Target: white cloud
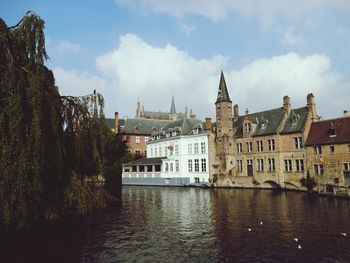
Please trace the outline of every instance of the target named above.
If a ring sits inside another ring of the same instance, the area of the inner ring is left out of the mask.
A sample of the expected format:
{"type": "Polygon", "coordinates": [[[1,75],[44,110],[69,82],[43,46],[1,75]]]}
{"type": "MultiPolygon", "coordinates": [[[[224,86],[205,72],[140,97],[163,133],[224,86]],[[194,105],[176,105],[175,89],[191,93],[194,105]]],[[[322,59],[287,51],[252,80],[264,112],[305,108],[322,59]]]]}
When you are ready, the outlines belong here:
{"type": "Polygon", "coordinates": [[[232,95],[231,99],[234,100],[244,107],[243,110],[247,107],[254,111],[259,111],[282,106],[282,99],[284,95],[291,96],[292,106],[299,107],[306,105],[306,94],[313,93],[320,113],[326,117],[339,116],[341,111],[348,106],[342,98],[350,99],[347,91],[350,87],[349,83],[344,82],[341,76],[332,71],[330,60],[327,56],[318,54],[304,57],[294,53],[287,54],[266,59],[259,59],[250,63],[238,71],[232,71],[228,76],[228,83],[232,84],[232,95]]]}
{"type": "MultiPolygon", "coordinates": [[[[169,44],[162,47],[155,47],[147,43],[137,36],[132,34],[127,34],[120,37],[120,42],[116,49],[100,56],[96,60],[96,66],[102,76],[91,75],[85,72],[67,71],[59,68],[54,70],[55,76],[63,94],[84,95],[96,89],[104,95],[106,102],[106,110],[107,116],[113,116],[113,112],[117,111],[122,115],[134,116],[137,99],[140,99],[146,110],[159,110],[168,111],[170,107],[171,96],[175,95],[176,107],[177,111],[183,111],[186,103],[193,108],[193,112],[203,119],[207,116],[215,117],[214,105],[216,98],[220,75],[220,69],[228,67],[229,59],[219,55],[206,59],[197,59],[185,52],[169,44]]],[[[224,70],[231,100],[239,105],[243,115],[245,108],[249,108],[251,112],[265,110],[282,106],[282,99],[284,95],[290,95],[293,107],[300,107],[306,104],[306,95],[311,92],[315,95],[315,99],[320,113],[326,117],[335,117],[340,115],[342,111],[348,107],[350,84],[344,81],[341,76],[333,71],[330,60],[326,55],[316,54],[304,57],[294,53],[289,53],[283,55],[255,60],[238,70],[230,71],[224,70]]]]}
{"type": "Polygon", "coordinates": [[[181,32],[182,32],[188,37],[190,37],[192,33],[196,30],[196,27],[193,25],[183,24],[181,28],[181,32]]]}
{"type": "Polygon", "coordinates": [[[296,0],[292,1],[270,0],[218,0],[214,1],[210,0],[194,0],[190,1],[184,0],[179,0],[175,1],[171,0],[115,0],[117,4],[144,11],[149,11],[165,13],[176,17],[180,17],[188,15],[198,15],[207,17],[215,21],[225,18],[230,13],[233,11],[238,12],[244,16],[249,18],[253,17],[257,17],[262,21],[263,26],[267,26],[274,22],[278,17],[282,16],[294,20],[307,14],[317,11],[322,8],[350,9],[350,1],[338,0],[296,0]]]}
{"type": "Polygon", "coordinates": [[[86,72],[81,72],[76,70],[72,70],[68,71],[61,68],[55,68],[53,71],[55,76],[56,84],[59,88],[60,94],[62,95],[83,96],[92,93],[95,88],[98,92],[103,94],[109,90],[107,80],[104,79],[98,76],[92,75],[86,72]]]}
{"type": "Polygon", "coordinates": [[[302,46],[304,42],[304,41],[303,37],[299,34],[296,33],[296,30],[294,26],[289,26],[286,30],[281,32],[283,37],[282,40],[283,43],[287,45],[296,46],[302,46]]]}
{"type": "Polygon", "coordinates": [[[61,41],[58,45],[58,50],[62,52],[67,52],[76,53],[80,51],[81,50],[81,46],[78,44],[68,41],[61,41]]]}

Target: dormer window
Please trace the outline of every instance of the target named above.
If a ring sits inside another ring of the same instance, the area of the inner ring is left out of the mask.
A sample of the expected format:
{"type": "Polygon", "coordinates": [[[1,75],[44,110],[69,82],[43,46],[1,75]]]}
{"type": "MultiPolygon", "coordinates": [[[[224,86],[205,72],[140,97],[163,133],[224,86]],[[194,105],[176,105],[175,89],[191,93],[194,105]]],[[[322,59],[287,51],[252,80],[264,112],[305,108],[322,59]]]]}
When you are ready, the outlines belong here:
{"type": "Polygon", "coordinates": [[[330,128],[328,134],[329,132],[329,137],[335,137],[336,135],[336,130],[335,126],[333,122],[331,122],[330,128]]]}
{"type": "Polygon", "coordinates": [[[244,128],[245,128],[245,132],[248,133],[252,132],[251,131],[251,123],[245,123],[244,128]]]}
{"type": "Polygon", "coordinates": [[[134,132],[139,132],[139,127],[138,126],[134,126],[134,132]]]}
{"type": "Polygon", "coordinates": [[[300,115],[295,113],[296,112],[292,111],[291,116],[291,125],[293,126],[297,125],[299,118],[300,120],[300,115]]]}

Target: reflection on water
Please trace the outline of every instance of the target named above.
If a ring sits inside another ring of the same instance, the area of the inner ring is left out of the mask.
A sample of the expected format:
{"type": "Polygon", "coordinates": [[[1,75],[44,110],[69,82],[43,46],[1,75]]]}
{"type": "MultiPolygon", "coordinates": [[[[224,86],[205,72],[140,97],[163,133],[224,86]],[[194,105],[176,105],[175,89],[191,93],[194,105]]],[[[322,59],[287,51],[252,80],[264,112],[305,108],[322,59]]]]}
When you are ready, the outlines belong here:
{"type": "Polygon", "coordinates": [[[123,187],[121,199],[117,206],[98,214],[88,216],[83,225],[58,227],[54,229],[35,231],[0,241],[0,250],[4,250],[0,257],[0,263],[3,256],[7,261],[60,262],[76,261],[87,262],[350,262],[350,201],[329,199],[297,192],[278,192],[259,190],[215,189],[144,187],[123,187]],[[347,237],[340,235],[341,232],[348,232],[347,237]],[[294,241],[295,236],[299,239],[298,243],[294,241]]]}

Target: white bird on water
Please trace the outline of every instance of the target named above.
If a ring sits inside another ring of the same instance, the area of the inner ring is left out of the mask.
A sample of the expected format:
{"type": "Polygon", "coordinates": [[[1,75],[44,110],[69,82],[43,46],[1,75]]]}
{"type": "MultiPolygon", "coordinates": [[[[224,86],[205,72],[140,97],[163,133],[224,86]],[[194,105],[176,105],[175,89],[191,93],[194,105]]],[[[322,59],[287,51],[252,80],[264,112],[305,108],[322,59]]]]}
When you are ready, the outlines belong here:
{"type": "Polygon", "coordinates": [[[298,249],[301,249],[302,248],[301,245],[298,245],[298,249]]]}
{"type": "Polygon", "coordinates": [[[260,221],[260,225],[263,225],[263,221],[260,221]]]}
{"type": "Polygon", "coordinates": [[[294,241],[297,242],[298,242],[298,238],[294,238],[294,241]]]}
{"type": "Polygon", "coordinates": [[[248,228],[249,233],[252,229],[250,228],[248,228]]]}
{"type": "Polygon", "coordinates": [[[348,235],[344,232],[343,232],[339,234],[343,235],[345,237],[348,235]]]}

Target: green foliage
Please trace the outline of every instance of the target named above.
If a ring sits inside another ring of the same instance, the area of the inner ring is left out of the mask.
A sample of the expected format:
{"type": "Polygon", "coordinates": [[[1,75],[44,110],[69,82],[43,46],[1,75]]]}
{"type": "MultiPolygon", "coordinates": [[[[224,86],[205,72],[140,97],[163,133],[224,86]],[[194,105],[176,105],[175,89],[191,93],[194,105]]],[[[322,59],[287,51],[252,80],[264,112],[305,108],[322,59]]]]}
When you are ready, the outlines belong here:
{"type": "Polygon", "coordinates": [[[310,176],[309,171],[307,171],[307,174],[306,178],[304,177],[300,179],[300,181],[302,185],[302,186],[306,187],[309,192],[311,192],[313,190],[317,183],[316,182],[315,178],[310,176]]]}
{"type": "Polygon", "coordinates": [[[96,192],[94,187],[85,183],[83,179],[103,174],[105,147],[105,143],[109,130],[105,127],[103,110],[104,102],[102,95],[96,93],[82,97],[61,97],[55,84],[53,73],[43,64],[48,57],[45,48],[44,21],[34,13],[28,12],[15,27],[7,27],[4,21],[0,19],[0,228],[18,228],[38,221],[42,219],[56,219],[67,213],[84,213],[96,208],[104,207],[107,201],[113,200],[103,189],[96,192]]]}

